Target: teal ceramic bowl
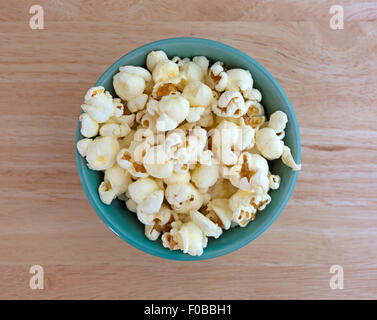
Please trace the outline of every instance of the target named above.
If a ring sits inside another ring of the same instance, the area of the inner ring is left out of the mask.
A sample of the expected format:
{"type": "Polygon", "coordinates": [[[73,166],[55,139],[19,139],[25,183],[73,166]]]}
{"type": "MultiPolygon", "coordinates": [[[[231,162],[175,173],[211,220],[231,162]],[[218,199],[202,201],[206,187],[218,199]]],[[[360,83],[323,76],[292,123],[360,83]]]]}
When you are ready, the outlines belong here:
{"type": "MultiPolygon", "coordinates": [[[[156,241],[149,241],[144,234],[144,226],[138,220],[135,214],[128,211],[123,201],[115,200],[110,206],[103,204],[100,199],[97,190],[100,183],[103,179],[103,173],[90,170],[87,166],[85,161],[76,150],[76,163],[83,188],[93,208],[106,225],[119,237],[138,249],[150,254],[167,259],[180,260],[200,260],[218,257],[234,251],[244,246],[256,238],[269,227],[282,211],[292,193],[298,174],[287,167],[279,160],[271,161],[271,173],[281,175],[281,184],[278,190],[269,192],[273,201],[263,210],[259,213],[254,221],[244,228],[239,227],[225,231],[219,239],[210,238],[202,256],[196,257],[184,254],[180,251],[170,251],[162,246],[160,239],[156,241]]],[[[108,68],[95,84],[97,86],[103,86],[115,96],[112,84],[113,76],[117,73],[120,66],[127,65],[134,65],[145,66],[146,56],[151,50],[164,50],[168,56],[192,57],[198,55],[204,55],[214,62],[218,60],[223,61],[227,68],[237,67],[250,70],[254,80],[254,86],[261,91],[263,98],[262,102],[268,115],[277,110],[282,110],[287,114],[289,122],[286,129],[285,144],[289,146],[296,161],[300,163],[300,140],[298,126],[294,112],[286,95],[278,83],[264,67],[246,54],[232,47],[212,40],[182,37],[162,40],[147,44],[126,54],[108,68]]],[[[76,136],[76,142],[82,138],[80,131],[80,126],[78,122],[76,136]]]]}

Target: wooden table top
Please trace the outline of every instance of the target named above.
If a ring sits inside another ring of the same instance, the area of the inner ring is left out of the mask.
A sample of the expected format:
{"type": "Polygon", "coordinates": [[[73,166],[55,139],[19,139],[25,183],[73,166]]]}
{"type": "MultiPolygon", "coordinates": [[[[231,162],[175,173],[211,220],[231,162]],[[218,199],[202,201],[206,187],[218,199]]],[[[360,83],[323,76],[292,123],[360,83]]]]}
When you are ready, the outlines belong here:
{"type": "Polygon", "coordinates": [[[157,299],[304,299],[377,298],[377,202],[376,198],[377,182],[377,1],[337,1],[344,9],[344,30],[334,30],[329,27],[331,1],[248,1],[244,0],[226,1],[90,1],[83,0],[37,1],[44,9],[44,30],[32,30],[29,26],[29,8],[35,1],[5,1],[0,6],[0,108],[1,112],[0,203],[0,298],[53,299],[112,298],[157,299]],[[243,51],[264,65],[281,84],[294,108],[301,132],[303,169],[300,173],[293,195],[284,211],[268,230],[250,244],[234,253],[212,260],[192,263],[168,261],[142,253],[121,240],[104,225],[89,204],[79,181],[74,158],[74,135],[83,95],[112,62],[131,50],[151,41],[175,36],[195,36],[221,41],[243,51]],[[32,290],[29,286],[31,265],[41,265],[44,269],[44,290],[32,290]],[[344,271],[344,290],[332,290],[329,285],[331,265],[341,265],[344,271]]]}

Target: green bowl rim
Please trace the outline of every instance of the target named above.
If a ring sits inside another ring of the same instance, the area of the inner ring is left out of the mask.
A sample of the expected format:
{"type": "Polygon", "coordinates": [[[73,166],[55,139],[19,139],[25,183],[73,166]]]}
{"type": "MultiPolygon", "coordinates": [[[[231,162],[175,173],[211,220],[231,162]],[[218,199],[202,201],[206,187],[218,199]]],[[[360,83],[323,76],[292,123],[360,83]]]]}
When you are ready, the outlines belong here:
{"type": "MultiPolygon", "coordinates": [[[[87,181],[87,175],[84,169],[85,164],[81,160],[81,156],[78,152],[76,146],[77,141],[81,138],[80,129],[80,122],[78,121],[75,140],[75,147],[76,163],[81,183],[87,197],[92,206],[97,214],[112,232],[131,245],[140,250],[154,256],[171,260],[186,261],[204,260],[211,259],[225,255],[235,251],[243,247],[261,235],[274,221],[280,215],[288,201],[293,191],[298,175],[298,171],[293,172],[293,177],[290,181],[289,189],[279,207],[259,229],[254,235],[242,241],[233,243],[233,246],[228,246],[222,249],[212,251],[204,257],[202,256],[191,256],[187,254],[177,255],[171,255],[169,250],[163,253],[158,252],[130,237],[115,225],[109,221],[105,213],[103,213],[98,201],[98,195],[91,191],[85,181],[87,181]]],[[[285,103],[288,107],[289,114],[293,120],[293,126],[296,137],[296,155],[297,163],[300,163],[301,153],[300,137],[298,124],[292,107],[285,93],[281,87],[271,74],[260,63],[241,51],[235,48],[217,41],[202,38],[190,37],[176,37],[159,40],[149,43],[137,48],[122,56],[109,67],[97,81],[95,87],[101,83],[108,77],[108,73],[112,73],[118,69],[118,63],[126,56],[138,55],[141,49],[148,49],[152,50],[157,46],[178,41],[183,42],[200,42],[223,48],[236,55],[241,56],[252,62],[256,68],[257,68],[267,76],[282,97],[285,103]]]]}

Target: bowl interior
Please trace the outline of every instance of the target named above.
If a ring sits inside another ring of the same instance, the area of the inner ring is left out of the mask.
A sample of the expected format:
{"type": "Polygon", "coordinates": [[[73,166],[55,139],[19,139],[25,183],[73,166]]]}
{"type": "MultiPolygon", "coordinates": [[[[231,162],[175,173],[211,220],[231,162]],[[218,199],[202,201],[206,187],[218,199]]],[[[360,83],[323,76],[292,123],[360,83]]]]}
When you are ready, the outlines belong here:
{"type": "MultiPolygon", "coordinates": [[[[278,216],[287,202],[293,189],[298,174],[287,167],[280,160],[270,161],[270,171],[281,176],[281,184],[279,190],[269,192],[273,201],[263,210],[258,213],[256,219],[244,228],[236,228],[225,231],[219,239],[209,238],[208,246],[201,257],[193,257],[178,251],[170,251],[162,246],[161,240],[153,241],[148,240],[144,234],[144,226],[138,220],[135,214],[128,211],[123,201],[116,200],[109,206],[102,203],[98,195],[97,189],[103,178],[103,174],[89,169],[86,164],[86,160],[80,156],[76,149],[76,157],[79,174],[84,189],[90,202],[101,219],[119,236],[130,244],[143,251],[164,258],[179,260],[199,260],[212,258],[223,255],[238,249],[259,236],[278,216]]],[[[288,115],[288,121],[284,143],[289,146],[296,161],[300,163],[300,142],[297,122],[292,108],[286,96],[278,84],[268,72],[257,62],[245,54],[236,49],[220,43],[204,39],[192,38],[173,38],[159,41],[145,45],[125,55],[116,62],[101,76],[96,85],[104,86],[112,95],[116,96],[112,83],[113,76],[117,73],[120,66],[127,65],[134,65],[145,66],[146,55],[152,50],[164,50],[170,58],[174,56],[189,57],[200,55],[206,56],[213,62],[222,60],[227,68],[237,67],[250,70],[254,80],[254,86],[262,92],[262,100],[267,116],[277,110],[282,110],[288,115]]],[[[82,138],[78,123],[76,137],[76,142],[82,138]]]]}

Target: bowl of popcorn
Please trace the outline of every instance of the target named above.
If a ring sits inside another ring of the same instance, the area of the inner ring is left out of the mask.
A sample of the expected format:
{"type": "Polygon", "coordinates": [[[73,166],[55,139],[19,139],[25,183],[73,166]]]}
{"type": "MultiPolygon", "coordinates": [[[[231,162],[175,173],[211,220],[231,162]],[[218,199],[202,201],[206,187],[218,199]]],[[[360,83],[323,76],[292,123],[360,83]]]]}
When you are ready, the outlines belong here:
{"type": "Polygon", "coordinates": [[[173,38],[147,44],[125,55],[113,64],[83,96],[76,137],[76,158],[79,175],[86,194],[95,211],[108,227],[121,238],[138,249],[156,256],[177,260],[197,260],[213,258],[235,251],[259,236],[281,213],[292,192],[300,169],[300,142],[298,126],[293,110],[284,92],[267,70],[246,54],[225,44],[205,39],[193,38],[173,38]]]}

